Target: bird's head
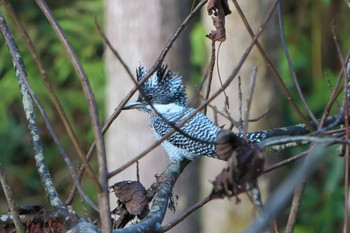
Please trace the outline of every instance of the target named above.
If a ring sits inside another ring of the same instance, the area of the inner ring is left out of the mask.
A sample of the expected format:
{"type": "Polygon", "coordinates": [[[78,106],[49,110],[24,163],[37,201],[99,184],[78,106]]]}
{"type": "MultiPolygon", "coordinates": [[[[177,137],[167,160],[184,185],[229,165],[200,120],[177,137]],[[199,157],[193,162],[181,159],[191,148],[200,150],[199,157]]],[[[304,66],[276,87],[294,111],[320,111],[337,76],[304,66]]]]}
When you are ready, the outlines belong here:
{"type": "MultiPolygon", "coordinates": [[[[185,88],[182,81],[182,77],[177,74],[167,70],[167,66],[163,64],[140,88],[140,93],[136,102],[131,102],[125,105],[124,109],[137,109],[141,110],[146,111],[151,109],[148,102],[155,106],[159,106],[174,105],[181,107],[186,107],[188,100],[186,96],[185,88]]],[[[136,71],[137,76],[137,80],[139,83],[146,74],[147,74],[147,70],[143,66],[139,66],[136,71]]]]}

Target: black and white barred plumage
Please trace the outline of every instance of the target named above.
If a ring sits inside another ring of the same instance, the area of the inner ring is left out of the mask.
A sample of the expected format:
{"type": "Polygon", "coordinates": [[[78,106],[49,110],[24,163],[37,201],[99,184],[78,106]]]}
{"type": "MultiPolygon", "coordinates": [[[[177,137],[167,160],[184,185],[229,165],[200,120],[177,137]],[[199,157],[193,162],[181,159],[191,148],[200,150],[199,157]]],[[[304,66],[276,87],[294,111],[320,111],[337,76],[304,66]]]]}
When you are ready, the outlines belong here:
{"type": "MultiPolygon", "coordinates": [[[[212,123],[202,112],[198,112],[195,116],[189,119],[180,129],[185,133],[193,138],[190,138],[180,132],[175,132],[164,142],[162,144],[169,156],[170,160],[179,160],[178,156],[184,157],[191,160],[195,157],[202,156],[216,157],[215,144],[216,135],[221,129],[212,123]]],[[[170,131],[172,127],[164,122],[158,115],[150,115],[151,126],[155,135],[158,139],[170,131]]],[[[193,108],[186,108],[184,107],[176,112],[168,111],[161,114],[169,121],[175,124],[182,122],[185,118],[195,111],[193,108]]]]}
{"type": "MultiPolygon", "coordinates": [[[[157,139],[159,139],[173,129],[172,125],[177,125],[182,122],[185,118],[196,110],[187,106],[188,100],[186,96],[185,89],[182,81],[182,77],[167,70],[167,66],[162,66],[140,87],[140,94],[136,102],[128,103],[123,109],[130,109],[135,108],[147,113],[150,118],[150,123],[153,133],[157,139]],[[151,107],[148,103],[152,103],[151,107]],[[162,119],[165,118],[167,122],[162,119]]],[[[193,158],[203,156],[216,157],[215,143],[217,134],[221,129],[217,126],[206,116],[202,112],[198,112],[181,127],[181,132],[176,131],[161,144],[168,154],[171,161],[180,161],[184,158],[192,160],[193,158]]],[[[262,132],[257,135],[253,134],[247,134],[248,141],[255,143],[264,138],[265,136],[262,132]]],[[[139,82],[147,73],[146,69],[141,66],[137,68],[137,78],[139,82]]],[[[237,134],[240,138],[243,135],[237,134]]]]}

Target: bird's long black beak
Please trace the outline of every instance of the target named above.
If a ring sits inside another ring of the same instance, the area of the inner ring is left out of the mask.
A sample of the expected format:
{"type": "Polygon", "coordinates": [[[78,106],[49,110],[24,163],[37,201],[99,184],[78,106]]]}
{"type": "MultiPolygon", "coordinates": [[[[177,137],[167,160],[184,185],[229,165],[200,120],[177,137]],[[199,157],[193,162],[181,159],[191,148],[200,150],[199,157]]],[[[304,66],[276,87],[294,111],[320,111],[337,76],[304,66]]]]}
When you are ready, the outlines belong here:
{"type": "Polygon", "coordinates": [[[123,108],[123,110],[135,109],[139,109],[144,107],[145,105],[144,103],[138,102],[130,102],[126,104],[123,108]]]}

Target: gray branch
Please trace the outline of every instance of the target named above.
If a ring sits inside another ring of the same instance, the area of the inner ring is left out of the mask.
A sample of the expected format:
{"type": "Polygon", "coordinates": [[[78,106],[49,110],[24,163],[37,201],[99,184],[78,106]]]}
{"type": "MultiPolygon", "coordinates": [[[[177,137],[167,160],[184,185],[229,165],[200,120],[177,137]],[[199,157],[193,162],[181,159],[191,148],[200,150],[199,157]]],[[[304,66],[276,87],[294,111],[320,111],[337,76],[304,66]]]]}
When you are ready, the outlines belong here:
{"type": "Polygon", "coordinates": [[[12,58],[12,59],[19,85],[22,96],[22,101],[24,109],[28,123],[28,127],[32,138],[34,148],[36,165],[39,173],[42,184],[43,185],[48,196],[50,202],[53,207],[57,210],[63,210],[64,216],[68,216],[68,211],[64,203],[60,199],[54,186],[51,178],[47,164],[46,164],[43,152],[43,146],[41,142],[37,120],[33,105],[32,99],[25,84],[26,74],[25,67],[17,46],[8,27],[5,19],[0,12],[0,27],[1,33],[5,41],[12,58]]]}
{"type": "Polygon", "coordinates": [[[160,228],[166,212],[168,201],[171,195],[172,195],[172,191],[173,187],[183,170],[190,161],[185,161],[180,163],[171,163],[163,173],[161,176],[162,181],[158,188],[156,192],[150,212],[143,220],[138,223],[127,228],[120,229],[111,231],[114,233],[132,233],[136,232],[151,233],[157,232],[160,228]]]}
{"type": "Polygon", "coordinates": [[[19,216],[16,205],[14,201],[11,189],[6,178],[5,173],[3,169],[1,163],[0,165],[0,182],[4,191],[5,196],[8,203],[9,209],[11,213],[11,216],[17,232],[20,233],[24,232],[24,228],[19,216]]]}
{"type": "Polygon", "coordinates": [[[255,233],[260,232],[268,225],[269,221],[279,213],[286,204],[292,195],[295,188],[302,180],[306,179],[317,166],[323,156],[330,152],[326,148],[327,144],[321,143],[316,143],[311,149],[304,163],[300,164],[288,178],[283,183],[274,193],[269,199],[265,206],[265,208],[262,212],[261,215],[254,220],[252,225],[244,233],[255,233]]]}

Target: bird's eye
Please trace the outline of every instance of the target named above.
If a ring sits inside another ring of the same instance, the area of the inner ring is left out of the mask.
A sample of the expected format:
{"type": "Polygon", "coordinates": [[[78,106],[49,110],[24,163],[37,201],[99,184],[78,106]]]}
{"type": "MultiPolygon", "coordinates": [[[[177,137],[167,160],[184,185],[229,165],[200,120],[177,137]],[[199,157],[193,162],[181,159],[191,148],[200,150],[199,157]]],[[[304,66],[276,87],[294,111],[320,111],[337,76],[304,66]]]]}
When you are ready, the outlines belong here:
{"type": "Polygon", "coordinates": [[[153,96],[152,95],[147,95],[146,97],[148,101],[149,99],[149,101],[153,99],[153,96]]]}

